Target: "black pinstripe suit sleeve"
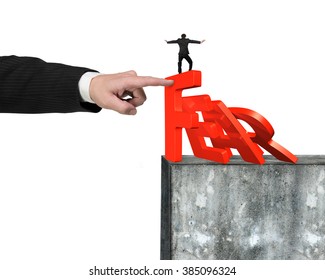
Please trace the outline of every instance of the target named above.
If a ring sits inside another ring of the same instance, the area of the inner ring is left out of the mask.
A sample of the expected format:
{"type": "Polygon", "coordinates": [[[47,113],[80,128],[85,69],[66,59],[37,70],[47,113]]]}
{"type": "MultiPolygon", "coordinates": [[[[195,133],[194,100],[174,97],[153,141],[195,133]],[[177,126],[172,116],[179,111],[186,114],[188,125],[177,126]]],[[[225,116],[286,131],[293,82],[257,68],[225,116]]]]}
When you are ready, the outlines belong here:
{"type": "Polygon", "coordinates": [[[84,73],[92,70],[80,67],[76,67],[55,63],[48,63],[38,58],[10,56],[4,56],[0,58],[0,113],[52,113],[89,112],[98,112],[102,109],[93,103],[82,102],[79,91],[78,84],[81,77],[84,73]]]}

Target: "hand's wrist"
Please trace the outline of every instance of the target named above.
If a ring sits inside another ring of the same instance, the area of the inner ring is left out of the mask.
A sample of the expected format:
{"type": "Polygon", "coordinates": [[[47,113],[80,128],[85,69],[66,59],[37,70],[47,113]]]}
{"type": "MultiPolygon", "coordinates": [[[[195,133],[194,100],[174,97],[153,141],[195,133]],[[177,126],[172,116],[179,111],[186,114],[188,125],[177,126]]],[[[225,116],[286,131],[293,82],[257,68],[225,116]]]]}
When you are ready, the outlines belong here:
{"type": "Polygon", "coordinates": [[[79,90],[81,97],[84,102],[95,103],[91,98],[90,93],[90,88],[91,80],[95,77],[102,74],[95,72],[87,72],[80,78],[79,82],[78,87],[79,85],[79,90]]]}

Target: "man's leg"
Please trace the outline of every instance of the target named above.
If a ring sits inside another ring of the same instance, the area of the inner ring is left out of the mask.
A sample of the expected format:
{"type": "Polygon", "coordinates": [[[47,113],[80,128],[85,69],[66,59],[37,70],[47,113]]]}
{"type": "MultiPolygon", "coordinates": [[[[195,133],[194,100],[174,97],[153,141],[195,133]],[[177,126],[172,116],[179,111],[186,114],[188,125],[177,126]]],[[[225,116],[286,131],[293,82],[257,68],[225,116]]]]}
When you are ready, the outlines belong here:
{"type": "Polygon", "coordinates": [[[183,58],[180,54],[179,56],[178,67],[178,73],[182,73],[182,62],[183,58]]]}
{"type": "Polygon", "coordinates": [[[189,64],[189,71],[192,70],[193,62],[189,55],[188,55],[184,57],[189,64]]]}

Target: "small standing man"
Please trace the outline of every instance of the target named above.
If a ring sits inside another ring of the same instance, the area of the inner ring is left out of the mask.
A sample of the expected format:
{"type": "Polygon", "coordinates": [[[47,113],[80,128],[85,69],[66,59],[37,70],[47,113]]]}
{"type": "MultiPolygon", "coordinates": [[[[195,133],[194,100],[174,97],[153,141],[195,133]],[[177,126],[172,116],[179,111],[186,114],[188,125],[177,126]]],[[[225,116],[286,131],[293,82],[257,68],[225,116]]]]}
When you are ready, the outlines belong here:
{"type": "Polygon", "coordinates": [[[186,38],[186,34],[182,34],[181,37],[176,40],[172,40],[170,41],[164,40],[168,43],[166,44],[170,44],[177,43],[179,46],[179,52],[178,69],[178,73],[182,73],[182,60],[185,59],[189,64],[189,71],[192,70],[193,61],[192,60],[189,55],[188,44],[191,43],[200,44],[204,42],[205,40],[200,41],[196,40],[193,40],[186,38]]]}

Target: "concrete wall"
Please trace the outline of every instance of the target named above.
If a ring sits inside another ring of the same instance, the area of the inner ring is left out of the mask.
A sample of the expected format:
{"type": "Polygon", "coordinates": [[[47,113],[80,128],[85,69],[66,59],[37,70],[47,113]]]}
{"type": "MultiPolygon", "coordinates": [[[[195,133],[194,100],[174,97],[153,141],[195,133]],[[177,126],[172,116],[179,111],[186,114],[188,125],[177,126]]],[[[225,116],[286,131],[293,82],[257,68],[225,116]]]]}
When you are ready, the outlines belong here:
{"type": "Polygon", "coordinates": [[[162,156],[162,189],[161,232],[161,259],[176,259],[180,260],[205,259],[325,259],[325,156],[299,156],[299,162],[295,165],[277,161],[271,156],[266,156],[266,163],[262,165],[255,165],[244,162],[239,156],[235,156],[229,164],[225,165],[207,161],[190,156],[183,156],[183,161],[179,163],[169,162],[162,156]]]}

